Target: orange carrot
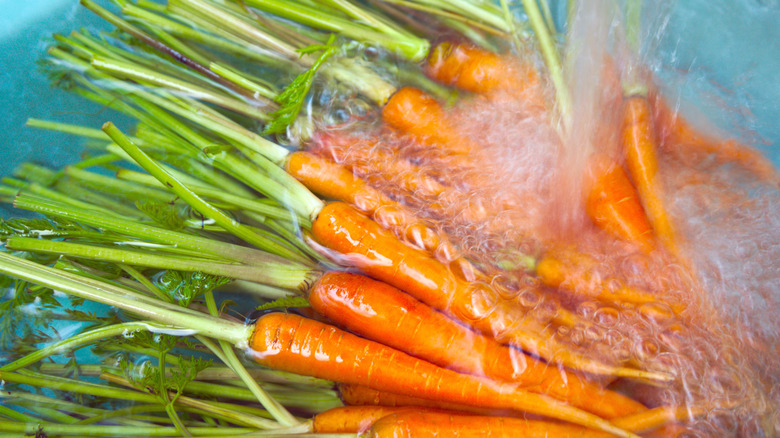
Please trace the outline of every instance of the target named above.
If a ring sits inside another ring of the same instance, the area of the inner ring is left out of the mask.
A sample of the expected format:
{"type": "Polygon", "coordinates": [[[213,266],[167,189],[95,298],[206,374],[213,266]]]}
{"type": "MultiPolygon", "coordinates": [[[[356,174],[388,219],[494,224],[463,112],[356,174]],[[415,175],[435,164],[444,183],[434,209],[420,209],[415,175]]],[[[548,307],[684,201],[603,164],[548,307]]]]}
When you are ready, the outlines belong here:
{"type": "Polygon", "coordinates": [[[310,144],[310,150],[322,150],[324,155],[331,157],[335,162],[349,165],[356,174],[361,174],[365,179],[365,174],[381,169],[384,177],[391,176],[394,183],[399,184],[398,188],[427,199],[435,199],[449,188],[428,175],[426,170],[412,163],[401,156],[397,146],[392,141],[384,142],[381,132],[372,132],[370,136],[349,135],[341,133],[316,133],[314,140],[310,144]]]}
{"type": "Polygon", "coordinates": [[[679,255],[679,250],[674,229],[666,210],[661,182],[658,178],[657,142],[655,136],[650,105],[647,99],[642,96],[633,96],[625,99],[623,109],[622,144],[626,159],[626,164],[652,228],[659,240],[675,255],[679,255]]]}
{"type": "Polygon", "coordinates": [[[487,285],[467,282],[454,275],[449,269],[425,252],[410,247],[395,238],[377,224],[346,204],[334,202],[324,207],[312,227],[313,238],[321,245],[345,255],[354,266],[373,278],[383,281],[405,291],[426,304],[472,326],[479,331],[501,342],[517,346],[541,357],[572,368],[597,374],[618,375],[629,377],[668,380],[667,376],[630,369],[620,368],[597,362],[567,348],[551,337],[548,329],[528,318],[511,303],[501,297],[487,285]]]}
{"type": "Polygon", "coordinates": [[[431,52],[426,65],[426,73],[434,79],[448,85],[452,85],[464,90],[482,94],[487,94],[498,91],[507,91],[517,95],[533,96],[535,105],[544,108],[544,100],[540,92],[541,86],[540,78],[536,69],[529,64],[520,62],[507,55],[499,55],[468,44],[454,44],[445,42],[437,45],[431,52]]]}
{"type": "Polygon", "coordinates": [[[621,166],[606,156],[600,155],[594,155],[591,159],[587,185],[586,210],[587,214],[596,225],[614,237],[622,240],[635,243],[639,248],[648,253],[654,249],[653,231],[640,201],[638,194],[621,166]]]}
{"type": "MultiPolygon", "coordinates": [[[[537,276],[545,285],[556,288],[561,288],[570,293],[587,298],[594,298],[609,302],[626,303],[636,305],[661,302],[661,297],[639,288],[626,285],[616,279],[609,278],[605,279],[594,278],[592,273],[597,267],[597,261],[592,257],[572,249],[555,248],[547,251],[542,259],[537,263],[536,270],[537,276]]],[[[678,313],[685,309],[683,305],[668,303],[678,313]]]]}
{"type": "Polygon", "coordinates": [[[460,404],[436,400],[425,399],[418,397],[403,395],[391,392],[383,391],[379,391],[362,385],[348,384],[338,384],[337,386],[341,399],[345,404],[353,406],[376,406],[399,407],[410,406],[439,409],[483,415],[500,415],[504,416],[521,415],[530,415],[525,413],[514,413],[509,410],[499,410],[482,408],[465,404],[460,404]]]}
{"type": "Polygon", "coordinates": [[[516,385],[496,382],[447,370],[378,343],[363,339],[323,323],[291,314],[271,313],[263,316],[257,321],[250,342],[252,357],[260,364],[276,369],[340,382],[360,384],[382,390],[392,390],[403,394],[499,409],[509,409],[542,415],[626,437],[635,435],[615,427],[611,423],[592,414],[580,410],[547,396],[523,391],[516,385]]]}
{"type": "Polygon", "coordinates": [[[721,163],[734,162],[757,175],[760,179],[776,186],[780,186],[780,176],[777,169],[767,157],[754,148],[734,140],[724,140],[700,132],[674,110],[670,108],[661,96],[656,93],[649,97],[650,104],[653,110],[653,119],[660,144],[677,152],[700,153],[714,156],[717,161],[721,163]]]}
{"type": "MultiPolygon", "coordinates": [[[[461,278],[472,280],[485,277],[470,261],[460,256],[458,250],[445,233],[434,229],[425,222],[421,221],[408,209],[385,196],[352,174],[347,168],[305,152],[294,152],[288,159],[286,170],[308,188],[318,195],[348,203],[372,216],[375,221],[404,240],[428,251],[443,263],[448,264],[461,278]]],[[[552,315],[556,323],[572,327],[581,321],[560,306],[555,306],[560,309],[552,315]]],[[[549,301],[553,298],[544,298],[549,301]]]]}
{"type": "Polygon", "coordinates": [[[470,374],[485,376],[496,380],[519,383],[525,390],[549,395],[584,410],[608,419],[642,411],[645,407],[624,396],[601,388],[572,373],[555,369],[520,352],[502,345],[485,336],[475,333],[392,286],[356,274],[332,272],[325,274],[310,291],[309,300],[314,310],[343,327],[359,335],[405,352],[443,367],[470,374]]]}
{"type": "Polygon", "coordinates": [[[409,411],[389,415],[375,422],[363,438],[480,438],[484,437],[499,438],[521,437],[532,438],[546,438],[550,437],[565,438],[610,438],[610,434],[572,425],[510,417],[470,416],[431,412],[420,412],[409,411]]]}
{"type": "Polygon", "coordinates": [[[691,406],[671,407],[660,407],[647,410],[643,412],[611,420],[615,425],[637,433],[644,433],[658,428],[668,423],[676,421],[688,421],[707,414],[709,410],[707,407],[699,405],[689,405],[691,406]]]}
{"type": "Polygon", "coordinates": [[[449,119],[446,112],[435,98],[416,88],[408,87],[403,87],[392,96],[385,105],[382,111],[383,122],[403,132],[410,134],[420,144],[442,148],[448,153],[455,155],[460,154],[465,155],[472,154],[479,150],[479,146],[459,132],[449,119]]]}
{"type": "Polygon", "coordinates": [[[397,407],[379,406],[343,406],[330,409],[316,415],[312,419],[312,432],[317,433],[353,433],[366,431],[374,423],[378,420],[386,416],[393,414],[411,411],[439,411],[435,409],[429,409],[412,406],[397,407]]]}
{"type": "Polygon", "coordinates": [[[321,196],[350,204],[372,216],[379,223],[403,239],[435,254],[444,254],[451,258],[456,258],[457,250],[444,234],[436,231],[432,227],[418,219],[412,212],[367,184],[343,166],[306,152],[294,152],[288,159],[286,166],[287,172],[300,181],[311,191],[321,196]]]}

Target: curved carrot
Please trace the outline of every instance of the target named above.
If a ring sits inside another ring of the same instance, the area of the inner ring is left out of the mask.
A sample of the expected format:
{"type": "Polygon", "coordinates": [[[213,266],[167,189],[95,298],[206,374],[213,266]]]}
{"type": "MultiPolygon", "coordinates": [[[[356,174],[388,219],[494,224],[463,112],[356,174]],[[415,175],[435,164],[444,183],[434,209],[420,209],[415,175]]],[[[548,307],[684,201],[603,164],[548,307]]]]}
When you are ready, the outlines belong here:
{"type": "Polygon", "coordinates": [[[550,397],[520,390],[516,385],[501,383],[462,374],[439,367],[378,343],[363,339],[323,323],[291,314],[271,313],[262,317],[257,321],[250,341],[251,355],[258,363],[276,369],[341,382],[362,384],[381,390],[391,390],[404,394],[476,405],[488,408],[517,410],[542,415],[623,436],[635,436],[594,415],[572,407],[550,397]]]}
{"type": "Polygon", "coordinates": [[[654,249],[653,231],[641,203],[637,192],[622,167],[613,160],[603,155],[595,155],[591,158],[587,183],[586,210],[587,214],[596,225],[614,237],[622,240],[634,243],[647,254],[654,249]]]}
{"type": "Polygon", "coordinates": [[[541,82],[537,70],[529,64],[520,62],[508,55],[499,55],[469,44],[456,44],[444,42],[439,44],[432,50],[425,67],[426,73],[434,79],[445,84],[455,86],[461,89],[482,94],[487,94],[498,91],[508,91],[515,94],[531,95],[535,100],[534,104],[544,109],[544,100],[540,92],[541,82]]]}
{"type": "Polygon", "coordinates": [[[780,185],[780,176],[777,169],[766,156],[754,148],[734,140],[723,140],[700,132],[669,106],[659,94],[655,93],[648,98],[653,112],[653,118],[659,142],[669,148],[680,151],[698,152],[714,156],[719,163],[734,162],[757,175],[760,179],[776,186],[780,185]]]}
{"type": "Polygon", "coordinates": [[[626,159],[626,165],[633,181],[645,212],[655,234],[662,243],[675,255],[680,255],[675,231],[666,210],[661,182],[658,178],[657,142],[655,136],[650,105],[646,97],[640,96],[633,96],[625,99],[622,110],[623,116],[622,136],[621,140],[626,159]]]}
{"type": "Polygon", "coordinates": [[[347,204],[334,202],[325,206],[312,226],[312,232],[315,240],[322,245],[347,256],[354,267],[360,269],[368,275],[405,291],[421,301],[462,321],[502,343],[514,345],[548,360],[579,370],[600,374],[652,379],[669,380],[668,376],[631,369],[620,368],[600,363],[568,349],[549,336],[546,329],[528,318],[486,285],[467,282],[454,275],[448,268],[426,253],[403,244],[374,222],[347,204]]]}
{"type": "Polygon", "coordinates": [[[519,383],[525,390],[545,394],[607,419],[639,412],[645,409],[641,404],[619,394],[599,387],[570,372],[559,370],[508,347],[504,346],[485,336],[475,333],[392,286],[360,275],[340,272],[328,272],[318,281],[309,293],[309,300],[314,310],[343,327],[359,335],[395,348],[443,367],[470,374],[484,376],[501,381],[519,383]]]}
{"type": "Polygon", "coordinates": [[[573,425],[510,417],[499,417],[464,415],[456,415],[444,413],[407,411],[389,415],[375,422],[371,428],[360,438],[472,438],[490,437],[495,438],[512,438],[516,437],[535,438],[609,438],[612,434],[596,431],[573,425]]]}

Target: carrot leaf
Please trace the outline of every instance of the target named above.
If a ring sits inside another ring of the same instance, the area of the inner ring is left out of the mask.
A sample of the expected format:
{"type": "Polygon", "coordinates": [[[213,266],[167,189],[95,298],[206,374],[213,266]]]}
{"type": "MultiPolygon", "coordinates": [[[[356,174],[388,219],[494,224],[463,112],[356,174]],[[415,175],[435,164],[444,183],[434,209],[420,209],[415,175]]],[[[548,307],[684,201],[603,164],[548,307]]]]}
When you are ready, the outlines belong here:
{"type": "Polygon", "coordinates": [[[261,311],[273,309],[284,308],[309,307],[310,305],[308,301],[304,297],[294,296],[292,297],[285,297],[274,300],[263,304],[258,306],[256,310],[261,311]]]}
{"type": "Polygon", "coordinates": [[[267,135],[285,132],[288,126],[295,121],[303,106],[306,97],[313,83],[316,73],[326,60],[339,52],[341,48],[335,44],[336,37],[333,33],[326,43],[311,45],[298,50],[301,56],[322,51],[320,55],[314,62],[310,68],[296,77],[274,101],[281,105],[280,109],[270,114],[272,119],[267,125],[263,133],[267,135]]]}

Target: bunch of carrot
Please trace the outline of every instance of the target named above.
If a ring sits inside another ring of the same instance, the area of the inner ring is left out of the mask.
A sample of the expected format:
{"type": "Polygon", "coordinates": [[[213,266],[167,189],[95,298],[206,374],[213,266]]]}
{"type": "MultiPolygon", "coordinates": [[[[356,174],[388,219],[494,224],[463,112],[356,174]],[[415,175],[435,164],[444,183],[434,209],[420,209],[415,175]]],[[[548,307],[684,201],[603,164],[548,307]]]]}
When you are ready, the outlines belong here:
{"type": "MultiPolygon", "coordinates": [[[[142,119],[161,143],[187,144],[188,150],[216,148],[213,158],[221,174],[268,197],[266,201],[289,208],[295,221],[306,222],[301,238],[331,264],[316,265],[311,253],[286,252],[288,243],[267,246],[290,263],[273,258],[276,270],[301,275],[295,288],[276,279],[262,279],[270,286],[297,290],[307,298],[314,312],[312,319],[278,312],[261,316],[250,328],[221,322],[224,333],[214,329],[207,335],[237,345],[249,344],[251,357],[263,366],[340,382],[344,402],[352,406],[317,415],[310,426],[314,432],[367,432],[367,436],[438,436],[436,430],[459,430],[465,436],[476,436],[489,427],[497,436],[516,436],[521,430],[532,436],[631,436],[706,413],[706,409],[680,410],[663,406],[665,392],[675,387],[679,364],[665,358],[678,354],[699,315],[690,294],[701,290],[668,210],[657,158],[668,145],[685,141],[706,149],[713,144],[668,112],[659,98],[642,95],[618,96],[617,123],[604,128],[603,137],[618,143],[590,157],[583,177],[584,195],[576,201],[587,221],[566,230],[549,218],[557,212],[549,200],[558,195],[551,172],[568,150],[555,128],[554,103],[543,71],[532,60],[494,53],[470,43],[446,42],[431,48],[423,69],[428,78],[471,94],[451,109],[425,90],[409,85],[396,88],[377,111],[379,120],[342,126],[322,124],[296,153],[262,139],[241,124],[243,117],[263,119],[251,81],[232,72],[229,81],[190,58],[159,42],[150,46],[183,65],[189,84],[121,68],[123,54],[113,49],[85,64],[94,80],[127,81],[133,105],[154,115],[167,114],[173,128],[142,119]],[[645,279],[659,266],[671,263],[681,266],[679,273],[658,283],[645,279]],[[519,150],[527,154],[519,170],[506,165],[506,158],[519,150]],[[509,136],[484,132],[497,124],[520,126],[509,136]],[[536,144],[495,144],[527,134],[536,144]],[[162,90],[163,100],[134,89],[135,85],[162,90]],[[199,100],[169,96],[165,88],[196,95],[199,100]],[[259,167],[257,180],[242,160],[259,167]],[[621,257],[631,260],[619,267],[608,263],[621,257]],[[468,113],[480,114],[483,124],[475,124],[468,113]]],[[[109,123],[103,129],[116,146],[112,152],[141,166],[167,191],[234,236],[256,246],[264,244],[253,228],[239,224],[202,198],[217,197],[198,184],[181,184],[182,177],[156,162],[172,154],[145,152],[109,123]]],[[[216,6],[207,0],[186,0],[172,8],[198,7],[246,23],[265,20],[232,6],[216,6]]],[[[771,181],[776,175],[745,148],[728,143],[732,149],[717,151],[723,159],[735,159],[771,181]]],[[[169,320],[156,309],[138,314],[187,328],[216,323],[182,310],[169,320]]],[[[152,38],[119,19],[102,13],[146,45],[152,38]]],[[[73,61],[93,48],[80,41],[73,44],[73,61]]],[[[18,238],[9,242],[9,249],[31,250],[31,243],[18,238]]],[[[121,307],[118,294],[98,298],[121,307]]],[[[278,22],[273,31],[286,35],[295,33],[278,22]]],[[[367,18],[351,8],[345,15],[367,18]]],[[[208,21],[189,11],[195,23],[208,21]]],[[[226,264],[241,265],[249,259],[235,259],[226,264]]],[[[9,269],[3,271],[35,282],[9,269]]],[[[234,275],[252,275],[236,268],[234,275]]],[[[373,26],[389,26],[380,19],[373,26]]]]}

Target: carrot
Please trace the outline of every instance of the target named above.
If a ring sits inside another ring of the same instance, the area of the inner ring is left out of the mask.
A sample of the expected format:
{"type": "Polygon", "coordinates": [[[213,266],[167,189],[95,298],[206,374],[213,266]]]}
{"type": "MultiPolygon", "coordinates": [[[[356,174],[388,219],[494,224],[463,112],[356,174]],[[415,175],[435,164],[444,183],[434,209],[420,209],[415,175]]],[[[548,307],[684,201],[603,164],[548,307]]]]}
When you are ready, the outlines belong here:
{"type": "Polygon", "coordinates": [[[367,184],[344,166],[340,165],[306,152],[295,152],[289,156],[286,166],[286,171],[305,185],[308,189],[321,196],[351,204],[370,215],[385,228],[409,242],[433,253],[446,255],[451,258],[456,258],[457,250],[444,234],[436,231],[432,227],[418,219],[412,212],[367,184]]]}
{"type": "Polygon", "coordinates": [[[392,286],[356,274],[331,272],[324,275],[310,291],[309,300],[314,310],[352,332],[444,367],[468,374],[483,376],[502,381],[519,383],[525,390],[549,395],[584,410],[608,419],[642,411],[645,407],[624,396],[601,388],[570,372],[555,369],[520,352],[502,345],[487,337],[475,333],[392,286]]]}
{"type": "Polygon", "coordinates": [[[470,405],[447,402],[439,400],[431,400],[418,397],[403,395],[391,392],[376,390],[363,385],[347,384],[338,384],[337,386],[341,399],[346,405],[357,406],[375,406],[398,407],[410,406],[448,410],[483,415],[500,415],[504,416],[521,415],[529,415],[525,413],[520,414],[507,410],[488,409],[470,405]]]}
{"type": "MultiPolygon", "coordinates": [[[[536,275],[545,285],[555,288],[560,288],[576,296],[587,298],[595,298],[607,302],[626,303],[634,305],[661,302],[662,298],[654,294],[636,287],[629,286],[614,278],[599,279],[595,278],[592,273],[597,267],[597,261],[592,257],[572,249],[554,248],[547,251],[536,266],[536,275]]],[[[665,303],[670,305],[677,314],[685,309],[681,304],[671,303],[665,303]]]]}
{"type": "Polygon", "coordinates": [[[362,136],[331,132],[315,134],[309,145],[309,150],[313,152],[323,151],[323,155],[330,156],[335,162],[349,165],[355,173],[365,177],[366,173],[380,169],[385,176],[390,175],[394,183],[398,184],[398,188],[427,199],[435,199],[450,188],[428,175],[426,170],[401,157],[397,145],[390,141],[384,141],[386,137],[381,131],[362,136]]]}
{"type": "Polygon", "coordinates": [[[607,421],[546,396],[522,391],[516,385],[500,383],[462,374],[439,367],[378,343],[363,339],[323,323],[291,314],[273,313],[263,316],[257,321],[250,341],[251,355],[260,364],[276,369],[340,382],[362,384],[381,390],[392,390],[403,394],[477,405],[488,408],[515,410],[538,414],[623,436],[636,436],[630,433],[614,427],[607,421]]]}
{"type": "Polygon", "coordinates": [[[330,409],[316,415],[312,419],[312,432],[317,433],[349,433],[362,432],[370,428],[373,423],[386,416],[393,414],[411,411],[438,411],[435,409],[428,409],[417,407],[408,406],[400,407],[376,406],[343,406],[330,409]]]}
{"type": "Polygon", "coordinates": [[[588,189],[586,200],[586,213],[596,225],[617,239],[635,243],[639,248],[648,253],[654,249],[654,238],[652,229],[636,191],[623,168],[613,160],[603,155],[593,155],[589,164],[589,176],[586,185],[588,189]]]}
{"type": "Polygon", "coordinates": [[[456,155],[466,155],[473,154],[479,150],[479,146],[459,132],[449,120],[445,111],[436,99],[423,91],[412,87],[402,87],[388,101],[382,109],[382,118],[384,122],[398,130],[409,134],[420,144],[442,148],[449,154],[456,155]]]}
{"type": "Polygon", "coordinates": [[[613,419],[612,423],[627,430],[638,433],[644,433],[658,428],[668,423],[676,421],[688,421],[707,414],[709,410],[707,407],[699,405],[690,405],[679,407],[659,407],[635,414],[620,418],[613,419]]]}
{"type": "Polygon", "coordinates": [[[496,54],[469,44],[455,44],[447,42],[439,43],[431,52],[425,67],[427,74],[434,79],[445,84],[455,86],[461,89],[482,94],[487,94],[498,91],[508,91],[514,94],[523,95],[532,95],[536,99],[535,104],[543,109],[545,105],[540,92],[541,82],[537,70],[527,63],[522,63],[509,56],[496,54]]]}
{"type": "Polygon", "coordinates": [[[479,331],[503,343],[514,345],[548,360],[579,370],[600,374],[619,375],[630,377],[668,380],[668,376],[631,369],[620,368],[597,362],[565,347],[550,337],[544,328],[530,320],[486,285],[466,282],[456,276],[445,266],[426,253],[403,244],[374,222],[346,204],[334,202],[324,207],[312,226],[313,237],[319,244],[347,256],[354,266],[373,278],[383,281],[405,291],[428,305],[472,326],[479,331]]]}
{"type": "Polygon", "coordinates": [[[607,438],[612,436],[608,433],[594,431],[579,426],[518,418],[458,415],[432,412],[412,412],[408,411],[389,415],[375,422],[363,438],[448,438],[490,437],[492,438],[509,437],[545,438],[550,437],[569,438],[607,438]]]}
{"type": "Polygon", "coordinates": [[[664,195],[658,176],[657,143],[653,126],[651,109],[647,98],[642,96],[633,96],[625,99],[622,107],[623,121],[621,143],[625,154],[627,168],[635,185],[648,219],[655,234],[668,250],[679,256],[676,234],[664,204],[664,195]]]}
{"type": "Polygon", "coordinates": [[[660,144],[677,152],[700,153],[714,156],[718,163],[734,162],[757,175],[760,179],[776,186],[780,186],[780,176],[777,169],[768,158],[756,149],[732,139],[723,140],[699,131],[669,106],[658,93],[653,93],[648,99],[653,110],[653,119],[660,144]]]}

